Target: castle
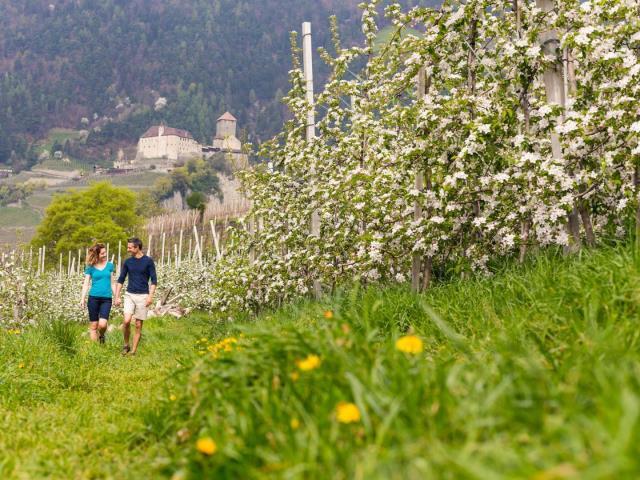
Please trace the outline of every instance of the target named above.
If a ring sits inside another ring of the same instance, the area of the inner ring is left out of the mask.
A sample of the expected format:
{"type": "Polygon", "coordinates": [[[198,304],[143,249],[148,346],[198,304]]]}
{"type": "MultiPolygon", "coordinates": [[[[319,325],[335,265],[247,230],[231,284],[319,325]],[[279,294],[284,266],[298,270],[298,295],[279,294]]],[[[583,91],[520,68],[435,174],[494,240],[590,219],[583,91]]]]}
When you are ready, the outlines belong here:
{"type": "Polygon", "coordinates": [[[245,168],[248,162],[248,157],[242,150],[242,144],[236,136],[237,120],[231,113],[225,112],[216,122],[216,132],[211,145],[207,146],[202,146],[195,140],[190,132],[162,125],[151,126],[139,140],[135,160],[130,162],[120,161],[114,163],[115,168],[133,169],[142,168],[155,168],[166,171],[172,170],[178,164],[192,158],[202,157],[207,158],[220,153],[227,155],[233,163],[234,168],[245,168]]]}

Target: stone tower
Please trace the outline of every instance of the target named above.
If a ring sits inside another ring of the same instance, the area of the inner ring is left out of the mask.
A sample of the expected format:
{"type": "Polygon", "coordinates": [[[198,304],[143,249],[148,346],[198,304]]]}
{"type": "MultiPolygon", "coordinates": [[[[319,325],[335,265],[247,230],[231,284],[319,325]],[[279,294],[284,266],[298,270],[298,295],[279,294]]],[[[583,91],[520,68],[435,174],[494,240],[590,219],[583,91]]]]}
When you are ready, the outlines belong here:
{"type": "Polygon", "coordinates": [[[216,134],[215,138],[220,139],[224,139],[230,137],[236,137],[236,132],[237,120],[230,112],[225,112],[217,121],[216,130],[216,134]]]}

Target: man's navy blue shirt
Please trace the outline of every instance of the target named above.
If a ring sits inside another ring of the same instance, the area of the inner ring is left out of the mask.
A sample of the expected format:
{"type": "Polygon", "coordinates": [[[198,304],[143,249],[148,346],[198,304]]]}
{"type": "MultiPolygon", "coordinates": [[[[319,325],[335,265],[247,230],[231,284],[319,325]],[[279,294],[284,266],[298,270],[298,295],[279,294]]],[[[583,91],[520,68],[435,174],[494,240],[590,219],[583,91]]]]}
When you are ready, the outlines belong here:
{"type": "Polygon", "coordinates": [[[117,282],[123,285],[128,274],[129,279],[126,291],[133,294],[149,294],[149,279],[153,285],[157,285],[157,276],[154,261],[149,257],[145,255],[139,258],[133,257],[128,258],[123,264],[120,275],[117,282]]]}

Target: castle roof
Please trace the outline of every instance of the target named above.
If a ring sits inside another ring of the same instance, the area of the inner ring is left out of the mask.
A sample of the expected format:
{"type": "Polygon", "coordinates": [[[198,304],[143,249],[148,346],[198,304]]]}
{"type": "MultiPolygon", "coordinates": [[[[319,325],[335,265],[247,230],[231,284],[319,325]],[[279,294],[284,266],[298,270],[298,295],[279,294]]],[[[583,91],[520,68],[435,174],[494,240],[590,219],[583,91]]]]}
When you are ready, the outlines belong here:
{"type": "Polygon", "coordinates": [[[222,116],[218,118],[218,121],[232,121],[236,122],[237,120],[231,113],[227,111],[222,116]]]}
{"type": "MultiPolygon", "coordinates": [[[[165,126],[163,134],[160,136],[177,136],[181,138],[193,139],[192,134],[188,131],[165,126]]],[[[160,126],[155,125],[151,127],[145,132],[141,138],[159,137],[160,126]]]]}

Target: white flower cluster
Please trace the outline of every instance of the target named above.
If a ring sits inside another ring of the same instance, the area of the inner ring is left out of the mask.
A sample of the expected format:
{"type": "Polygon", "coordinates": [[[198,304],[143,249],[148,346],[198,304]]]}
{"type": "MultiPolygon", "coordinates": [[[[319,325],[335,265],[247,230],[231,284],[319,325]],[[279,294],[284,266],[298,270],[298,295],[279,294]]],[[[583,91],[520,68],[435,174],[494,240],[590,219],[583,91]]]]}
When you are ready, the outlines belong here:
{"type": "Polygon", "coordinates": [[[529,0],[453,0],[436,9],[417,7],[405,13],[395,3],[384,12],[394,29],[385,45],[377,46],[376,1],[364,4],[363,27],[365,46],[342,48],[334,21],[335,57],[322,53],[334,72],[316,101],[318,137],[307,142],[305,135],[308,105],[299,58],[290,72],[291,89],[285,100],[293,115],[281,134],[263,147],[262,155],[270,160],[269,167],[257,167],[240,175],[253,206],[243,225],[229,229],[224,259],[202,265],[188,262],[164,275],[164,284],[188,306],[226,312],[272,306],[310,292],[316,279],[326,290],[356,277],[366,282],[391,281],[404,282],[411,277],[412,257],[421,255],[425,277],[450,272],[486,271],[488,262],[506,256],[523,256],[541,245],[562,245],[570,249],[625,234],[637,209],[640,190],[640,17],[636,0],[559,0],[548,13],[529,0]],[[561,103],[548,95],[550,77],[561,74],[561,103]],[[310,236],[311,218],[317,215],[321,226],[320,236],[310,236]],[[416,96],[416,77],[423,69],[425,90],[416,96]]]}

